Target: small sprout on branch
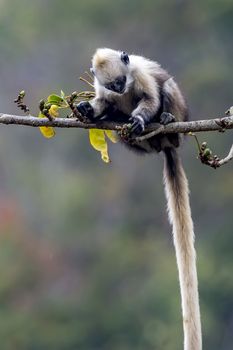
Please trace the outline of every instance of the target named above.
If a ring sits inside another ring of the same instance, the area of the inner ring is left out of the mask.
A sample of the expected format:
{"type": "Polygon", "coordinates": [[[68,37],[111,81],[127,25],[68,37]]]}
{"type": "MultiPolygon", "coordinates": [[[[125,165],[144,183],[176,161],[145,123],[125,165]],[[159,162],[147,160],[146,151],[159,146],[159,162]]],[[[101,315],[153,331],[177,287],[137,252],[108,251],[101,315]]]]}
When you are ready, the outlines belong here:
{"type": "Polygon", "coordinates": [[[29,114],[30,111],[26,104],[24,103],[25,91],[23,90],[21,91],[20,91],[17,97],[14,101],[14,103],[16,103],[18,108],[19,107],[22,111],[23,110],[24,113],[29,114]]]}
{"type": "Polygon", "coordinates": [[[212,150],[208,147],[207,142],[202,142],[201,146],[196,135],[194,134],[196,133],[189,132],[188,134],[195,137],[196,142],[198,147],[198,153],[199,151],[198,157],[201,161],[202,163],[211,167],[215,169],[227,163],[231,160],[233,159],[233,144],[228,155],[228,156],[222,159],[216,155],[213,155],[213,154],[212,150]]]}
{"type": "Polygon", "coordinates": [[[130,134],[131,124],[124,124],[118,132],[119,136],[125,141],[128,142],[130,139],[130,134]]]}
{"type": "Polygon", "coordinates": [[[67,103],[70,108],[72,112],[71,116],[69,117],[74,117],[78,120],[82,122],[85,122],[86,120],[86,118],[81,115],[78,111],[76,107],[76,103],[75,103],[78,97],[78,93],[75,91],[76,92],[72,92],[71,95],[67,96],[66,99],[67,103]]]}
{"type": "MultiPolygon", "coordinates": [[[[64,92],[62,90],[61,92],[61,96],[54,94],[52,94],[48,96],[46,101],[42,99],[39,103],[39,106],[40,112],[38,116],[40,118],[45,118],[47,117],[53,123],[53,119],[58,117],[59,115],[59,111],[58,113],[59,108],[67,108],[68,104],[65,98],[64,92]]],[[[47,138],[51,138],[55,136],[55,131],[53,127],[51,126],[43,126],[39,128],[43,136],[47,138]]]]}
{"type": "Polygon", "coordinates": [[[201,150],[199,154],[199,156],[200,160],[204,163],[211,161],[213,158],[211,149],[207,147],[207,142],[203,142],[201,145],[201,150]]]}
{"type": "MultiPolygon", "coordinates": [[[[55,104],[47,103],[43,100],[41,100],[39,104],[40,113],[39,113],[38,117],[41,118],[46,118],[46,117],[51,121],[53,121],[53,118],[55,118],[59,116],[58,109],[59,107],[55,104]]],[[[55,136],[55,131],[53,127],[49,126],[48,126],[39,127],[39,128],[43,136],[47,138],[51,138],[55,136]]]]}
{"type": "MultiPolygon", "coordinates": [[[[79,92],[73,91],[70,95],[66,96],[62,89],[60,96],[54,93],[50,95],[45,99],[40,100],[39,105],[39,111],[38,118],[47,118],[52,124],[55,118],[59,117],[59,109],[70,108],[72,112],[70,116],[71,118],[75,118],[79,121],[87,124],[91,122],[87,118],[82,116],[78,111],[76,107],[77,103],[83,100],[88,101],[96,96],[94,91],[83,91],[79,92]]],[[[89,137],[92,147],[101,153],[102,160],[108,164],[110,160],[108,153],[108,147],[106,137],[114,143],[117,143],[117,138],[116,133],[112,130],[89,129],[89,137]]],[[[55,130],[53,126],[48,125],[44,126],[39,126],[40,131],[45,138],[51,138],[55,136],[55,130]]],[[[14,102],[25,112],[29,112],[29,108],[23,103],[23,99],[25,96],[25,92],[21,91],[14,102]]],[[[81,77],[80,79],[87,84],[92,88],[94,87],[93,83],[93,77],[87,72],[85,72],[89,80],[81,77]]]]}

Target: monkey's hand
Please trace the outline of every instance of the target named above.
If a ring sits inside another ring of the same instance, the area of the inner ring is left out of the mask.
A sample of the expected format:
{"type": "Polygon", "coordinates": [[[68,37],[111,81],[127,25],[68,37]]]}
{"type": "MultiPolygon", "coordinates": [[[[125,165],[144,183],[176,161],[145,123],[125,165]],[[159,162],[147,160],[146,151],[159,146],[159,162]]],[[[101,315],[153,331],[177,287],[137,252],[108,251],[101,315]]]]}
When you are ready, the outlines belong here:
{"type": "Polygon", "coordinates": [[[90,103],[87,101],[83,101],[78,104],[77,105],[76,107],[78,111],[81,115],[86,117],[91,121],[95,120],[94,119],[94,110],[90,103]]]}
{"type": "Polygon", "coordinates": [[[135,116],[130,118],[129,120],[132,124],[130,130],[131,137],[132,136],[138,136],[142,134],[142,133],[145,129],[145,122],[142,116],[141,115],[137,115],[135,116]]]}

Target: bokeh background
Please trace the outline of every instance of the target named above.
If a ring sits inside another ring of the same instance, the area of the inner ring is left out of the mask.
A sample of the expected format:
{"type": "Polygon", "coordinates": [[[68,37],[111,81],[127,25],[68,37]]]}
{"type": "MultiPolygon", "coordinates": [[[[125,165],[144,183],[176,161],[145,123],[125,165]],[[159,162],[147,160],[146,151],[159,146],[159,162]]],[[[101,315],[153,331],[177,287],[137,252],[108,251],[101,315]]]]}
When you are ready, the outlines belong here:
{"type": "MultiPolygon", "coordinates": [[[[181,350],[183,341],[179,291],[174,250],[166,213],[162,182],[162,155],[139,158],[117,144],[110,147],[112,164],[104,164],[88,142],[88,133],[84,130],[58,130],[55,138],[47,141],[35,128],[0,125],[0,328],[1,350],[148,350],[156,349],[181,350]]],[[[87,88],[78,78],[90,67],[91,56],[97,47],[109,47],[147,56],[160,62],[177,80],[184,91],[189,104],[192,119],[209,118],[222,115],[233,102],[233,79],[232,68],[233,46],[233,0],[201,0],[191,1],[137,0],[33,1],[0,0],[0,112],[19,114],[13,102],[19,90],[25,89],[32,114],[37,114],[39,100],[52,92],[59,93],[62,88],[66,93],[87,88]]],[[[233,341],[233,167],[231,163],[215,171],[203,165],[196,159],[197,149],[194,140],[190,137],[186,141],[181,151],[190,184],[198,257],[199,284],[203,326],[204,348],[214,350],[231,350],[233,341]]],[[[225,156],[232,143],[232,132],[223,133],[206,133],[199,136],[200,141],[207,141],[218,155],[225,156]]]]}

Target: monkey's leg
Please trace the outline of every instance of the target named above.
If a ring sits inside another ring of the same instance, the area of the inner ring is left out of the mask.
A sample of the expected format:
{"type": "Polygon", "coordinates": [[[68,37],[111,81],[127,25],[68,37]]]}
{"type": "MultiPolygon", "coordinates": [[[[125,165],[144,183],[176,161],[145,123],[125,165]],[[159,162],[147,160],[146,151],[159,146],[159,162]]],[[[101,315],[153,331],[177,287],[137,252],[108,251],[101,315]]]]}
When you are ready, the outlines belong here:
{"type": "MultiPolygon", "coordinates": [[[[176,121],[176,120],[175,116],[171,113],[173,109],[172,100],[169,94],[164,90],[162,91],[163,97],[163,111],[159,118],[159,120],[160,124],[165,125],[176,121]]],[[[174,147],[178,147],[180,143],[180,139],[179,134],[169,134],[165,136],[174,147]]]]}
{"type": "Polygon", "coordinates": [[[175,122],[176,118],[175,120],[175,116],[168,112],[163,112],[160,116],[160,121],[159,119],[160,124],[165,125],[169,124],[170,123],[175,122]]]}

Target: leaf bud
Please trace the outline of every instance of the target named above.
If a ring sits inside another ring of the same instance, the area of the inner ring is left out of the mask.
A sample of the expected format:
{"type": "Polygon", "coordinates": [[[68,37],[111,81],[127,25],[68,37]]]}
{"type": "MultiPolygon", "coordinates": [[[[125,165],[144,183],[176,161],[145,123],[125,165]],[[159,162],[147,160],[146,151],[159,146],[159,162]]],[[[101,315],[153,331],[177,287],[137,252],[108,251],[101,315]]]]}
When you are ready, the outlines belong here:
{"type": "Polygon", "coordinates": [[[207,142],[203,142],[201,145],[201,149],[204,150],[205,150],[207,146],[207,142]]]}
{"type": "Polygon", "coordinates": [[[23,89],[22,92],[21,90],[19,94],[20,98],[24,98],[25,96],[25,91],[23,89]]]}
{"type": "Polygon", "coordinates": [[[206,158],[210,158],[211,154],[212,156],[212,151],[208,148],[206,148],[203,153],[203,154],[206,158]]]}

